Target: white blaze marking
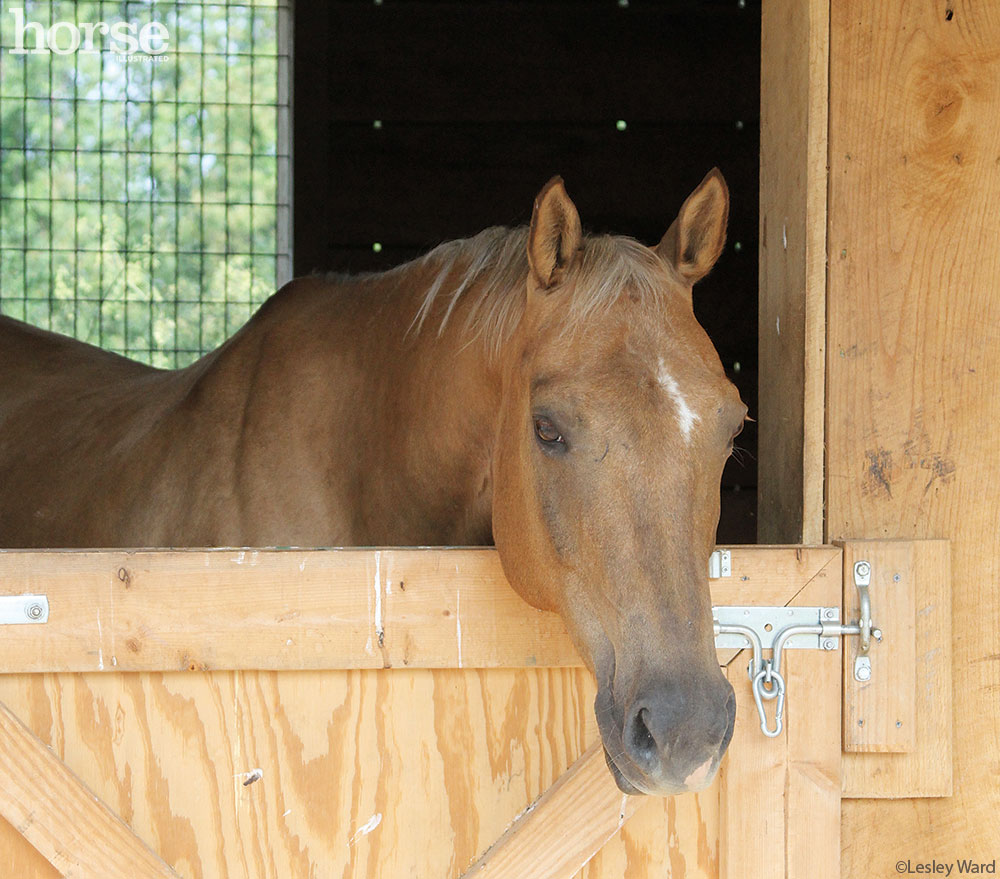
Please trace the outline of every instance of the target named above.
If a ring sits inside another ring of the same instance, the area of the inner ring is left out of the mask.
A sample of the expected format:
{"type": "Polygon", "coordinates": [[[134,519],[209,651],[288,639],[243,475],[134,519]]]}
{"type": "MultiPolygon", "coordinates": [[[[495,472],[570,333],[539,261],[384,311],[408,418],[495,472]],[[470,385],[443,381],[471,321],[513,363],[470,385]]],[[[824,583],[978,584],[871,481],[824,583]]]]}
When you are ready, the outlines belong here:
{"type": "Polygon", "coordinates": [[[657,380],[671,398],[677,410],[679,426],[686,442],[690,443],[691,432],[695,423],[700,421],[700,416],[691,409],[687,402],[676,381],[666,369],[663,359],[661,357],[658,362],[658,368],[657,380]]]}

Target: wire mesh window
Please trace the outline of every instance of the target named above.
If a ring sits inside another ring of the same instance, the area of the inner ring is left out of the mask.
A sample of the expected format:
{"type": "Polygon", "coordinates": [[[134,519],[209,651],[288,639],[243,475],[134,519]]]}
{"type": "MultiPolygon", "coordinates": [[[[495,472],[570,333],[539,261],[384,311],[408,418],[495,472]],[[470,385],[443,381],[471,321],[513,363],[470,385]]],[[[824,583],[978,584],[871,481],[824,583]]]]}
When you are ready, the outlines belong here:
{"type": "Polygon", "coordinates": [[[182,366],[219,345],[290,275],[289,2],[254,0],[221,4],[189,2],[42,2],[2,0],[0,18],[0,312],[162,367],[182,366]]]}

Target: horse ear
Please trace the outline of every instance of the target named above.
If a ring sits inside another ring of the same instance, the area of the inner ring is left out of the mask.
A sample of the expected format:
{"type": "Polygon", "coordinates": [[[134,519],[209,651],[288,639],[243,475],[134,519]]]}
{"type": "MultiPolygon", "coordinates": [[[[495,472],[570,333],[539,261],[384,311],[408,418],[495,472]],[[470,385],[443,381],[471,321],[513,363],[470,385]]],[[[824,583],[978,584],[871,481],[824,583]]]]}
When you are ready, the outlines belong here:
{"type": "Polygon", "coordinates": [[[532,275],[539,288],[548,289],[562,280],[581,246],[582,234],[580,219],[576,208],[566,192],[561,176],[554,176],[541,190],[535,200],[528,238],[527,255],[532,275]]]}
{"type": "Polygon", "coordinates": [[[688,284],[693,284],[708,274],[721,254],[725,243],[729,204],[728,189],[722,174],[718,168],[713,168],[694,191],[685,200],[677,216],[656,248],[658,255],[673,266],[688,284]]]}

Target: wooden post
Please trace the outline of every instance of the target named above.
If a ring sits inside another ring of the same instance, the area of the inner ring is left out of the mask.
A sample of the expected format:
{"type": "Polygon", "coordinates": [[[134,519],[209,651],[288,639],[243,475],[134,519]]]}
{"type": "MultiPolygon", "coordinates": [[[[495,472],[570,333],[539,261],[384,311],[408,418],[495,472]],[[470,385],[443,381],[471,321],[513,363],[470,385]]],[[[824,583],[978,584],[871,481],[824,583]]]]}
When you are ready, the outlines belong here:
{"type": "Polygon", "coordinates": [[[824,372],[826,276],[827,104],[828,98],[829,0],[785,0],[762,4],[761,124],[760,144],[759,377],[760,394],[759,439],[758,540],[762,543],[823,543],[824,372]]]}

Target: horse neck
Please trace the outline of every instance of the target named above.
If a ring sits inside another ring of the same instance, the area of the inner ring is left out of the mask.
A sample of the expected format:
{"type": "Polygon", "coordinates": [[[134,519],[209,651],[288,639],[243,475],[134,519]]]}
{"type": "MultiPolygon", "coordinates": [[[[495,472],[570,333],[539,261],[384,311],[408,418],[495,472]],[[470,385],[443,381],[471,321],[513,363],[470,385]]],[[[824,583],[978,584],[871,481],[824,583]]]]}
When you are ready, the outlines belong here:
{"type": "Polygon", "coordinates": [[[446,288],[420,328],[412,326],[425,294],[437,276],[437,267],[422,261],[386,274],[337,282],[313,278],[297,281],[259,312],[230,354],[229,373],[256,376],[248,392],[250,416],[243,415],[243,444],[267,453],[260,469],[273,474],[275,459],[292,451],[300,469],[313,475],[306,482],[329,494],[306,504],[300,490],[298,500],[316,522],[317,510],[330,510],[319,542],[372,545],[477,544],[492,542],[492,458],[501,394],[500,370],[492,364],[483,340],[470,338],[463,325],[475,289],[462,296],[442,328],[446,288]]]}
{"type": "Polygon", "coordinates": [[[471,338],[465,326],[466,313],[477,292],[474,288],[462,296],[442,328],[445,302],[436,303],[419,329],[412,324],[427,288],[428,273],[419,269],[396,288],[400,292],[382,303],[364,335],[381,343],[370,349],[365,370],[372,408],[368,425],[373,441],[367,449],[369,471],[365,479],[368,495],[379,500],[368,507],[369,536],[380,542],[472,545],[492,542],[492,462],[501,397],[500,371],[482,338],[471,338]]]}

